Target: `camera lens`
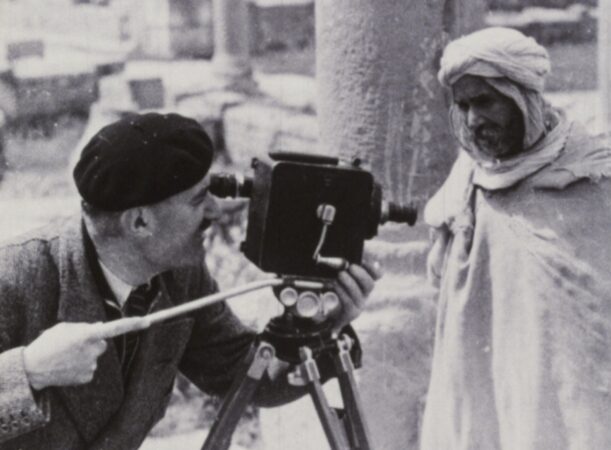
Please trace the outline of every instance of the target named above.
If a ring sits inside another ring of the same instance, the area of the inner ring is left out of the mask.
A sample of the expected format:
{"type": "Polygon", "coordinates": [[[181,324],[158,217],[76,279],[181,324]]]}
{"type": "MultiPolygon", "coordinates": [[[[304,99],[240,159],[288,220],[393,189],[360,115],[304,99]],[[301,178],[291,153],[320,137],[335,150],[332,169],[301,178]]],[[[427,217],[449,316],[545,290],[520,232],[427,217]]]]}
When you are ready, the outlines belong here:
{"type": "Polygon", "coordinates": [[[241,179],[234,175],[225,173],[220,173],[218,174],[211,174],[210,179],[209,191],[214,195],[220,198],[250,197],[252,189],[252,179],[248,178],[241,179]]]}
{"type": "Polygon", "coordinates": [[[408,225],[413,226],[417,219],[418,211],[415,205],[411,204],[404,206],[399,205],[392,202],[383,202],[382,207],[381,223],[389,222],[402,223],[407,223],[408,225]]]}

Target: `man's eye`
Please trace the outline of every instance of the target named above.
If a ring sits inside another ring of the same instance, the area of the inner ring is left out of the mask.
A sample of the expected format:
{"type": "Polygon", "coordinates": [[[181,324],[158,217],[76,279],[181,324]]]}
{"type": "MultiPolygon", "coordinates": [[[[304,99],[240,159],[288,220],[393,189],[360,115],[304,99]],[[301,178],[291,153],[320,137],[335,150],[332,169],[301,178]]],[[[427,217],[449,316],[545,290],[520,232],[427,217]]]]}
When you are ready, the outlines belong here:
{"type": "Polygon", "coordinates": [[[456,105],[460,111],[467,111],[469,107],[469,105],[465,102],[457,102],[456,105]]]}
{"type": "Polygon", "coordinates": [[[208,194],[206,193],[207,194],[199,195],[191,200],[191,204],[194,206],[198,206],[202,204],[206,198],[208,194]]]}

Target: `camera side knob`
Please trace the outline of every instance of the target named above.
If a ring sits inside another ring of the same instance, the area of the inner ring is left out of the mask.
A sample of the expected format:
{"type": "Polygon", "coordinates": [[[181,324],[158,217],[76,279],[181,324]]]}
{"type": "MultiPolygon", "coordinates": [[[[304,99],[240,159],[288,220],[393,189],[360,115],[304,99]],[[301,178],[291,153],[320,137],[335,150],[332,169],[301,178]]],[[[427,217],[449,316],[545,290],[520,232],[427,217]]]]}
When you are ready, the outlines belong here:
{"type": "Polygon", "coordinates": [[[297,302],[299,296],[297,290],[291,287],[286,287],[280,292],[279,297],[280,302],[286,307],[290,307],[294,306],[297,302]]]}
{"type": "Polygon", "coordinates": [[[295,308],[298,315],[303,318],[311,318],[315,317],[318,313],[320,309],[320,305],[321,301],[319,296],[315,293],[311,291],[303,291],[299,296],[296,303],[295,308]]]}
{"type": "Polygon", "coordinates": [[[332,291],[328,291],[321,295],[323,315],[327,316],[331,312],[337,309],[340,305],[340,301],[338,295],[332,291]]]}

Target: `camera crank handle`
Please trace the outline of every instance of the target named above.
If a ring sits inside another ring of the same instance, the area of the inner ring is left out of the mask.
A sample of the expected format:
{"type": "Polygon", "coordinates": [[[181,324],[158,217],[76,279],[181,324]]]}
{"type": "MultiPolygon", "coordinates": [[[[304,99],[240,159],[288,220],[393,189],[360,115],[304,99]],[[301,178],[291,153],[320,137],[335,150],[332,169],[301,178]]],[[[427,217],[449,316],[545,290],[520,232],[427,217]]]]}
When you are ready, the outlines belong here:
{"type": "Polygon", "coordinates": [[[345,269],[349,266],[348,261],[343,258],[337,257],[327,257],[320,255],[321,250],[325,242],[328,228],[333,223],[337,209],[332,205],[323,203],[318,206],[317,211],[317,216],[323,223],[320,237],[313,255],[313,259],[317,265],[323,265],[335,270],[340,271],[345,269]]]}
{"type": "Polygon", "coordinates": [[[328,257],[317,255],[315,259],[316,264],[326,266],[334,270],[339,271],[347,269],[349,267],[349,263],[346,259],[339,257],[328,257]]]}

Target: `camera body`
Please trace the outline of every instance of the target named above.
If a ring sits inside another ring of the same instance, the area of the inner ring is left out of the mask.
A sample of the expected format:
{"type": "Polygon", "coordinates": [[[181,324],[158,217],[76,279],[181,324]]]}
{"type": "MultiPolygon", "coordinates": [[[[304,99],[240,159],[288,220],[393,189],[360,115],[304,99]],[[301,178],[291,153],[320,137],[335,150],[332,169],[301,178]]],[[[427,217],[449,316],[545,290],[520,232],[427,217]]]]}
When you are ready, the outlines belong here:
{"type": "MultiPolygon", "coordinates": [[[[249,197],[248,220],[245,240],[240,247],[247,258],[265,272],[308,278],[329,278],[336,275],[338,268],[323,262],[328,258],[357,263],[361,262],[364,241],[377,235],[378,224],[384,221],[384,209],[380,185],[376,183],[371,173],[359,167],[358,162],[342,165],[337,158],[315,155],[276,152],[270,153],[269,158],[252,159],[253,176],[240,184],[233,176],[212,175],[210,191],[220,197],[249,197]]],[[[415,221],[415,210],[410,208],[410,221],[415,221]]]]}

